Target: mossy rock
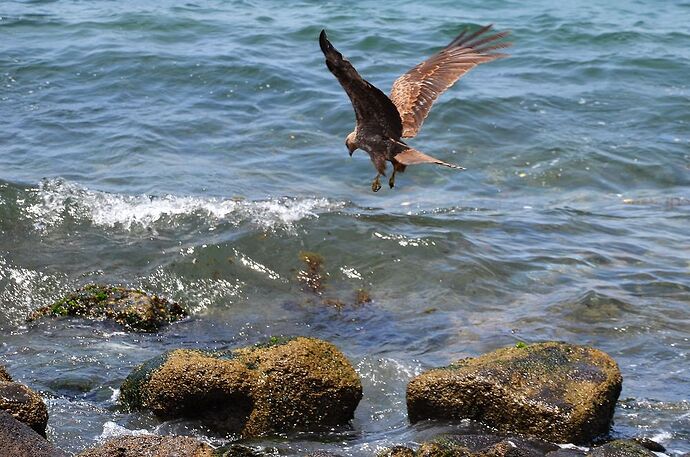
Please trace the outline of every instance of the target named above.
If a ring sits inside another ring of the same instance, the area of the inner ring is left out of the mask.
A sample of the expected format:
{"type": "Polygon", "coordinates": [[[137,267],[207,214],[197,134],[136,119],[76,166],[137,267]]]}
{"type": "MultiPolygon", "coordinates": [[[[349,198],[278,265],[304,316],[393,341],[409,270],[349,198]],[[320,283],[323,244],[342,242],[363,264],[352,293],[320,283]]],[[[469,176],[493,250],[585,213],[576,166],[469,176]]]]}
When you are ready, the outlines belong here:
{"type": "Polygon", "coordinates": [[[213,457],[213,448],[191,437],[177,436],[166,436],[144,435],[142,436],[123,436],[111,439],[99,446],[83,452],[76,457],[213,457]]]}
{"type": "Polygon", "coordinates": [[[27,320],[32,321],[45,316],[74,316],[97,319],[105,319],[115,321],[129,331],[153,332],[170,323],[182,319],[188,315],[187,311],[179,304],[157,296],[148,294],[140,290],[130,289],[115,286],[93,285],[87,285],[50,305],[38,309],[29,315],[27,320]]]}
{"type": "Polygon", "coordinates": [[[520,432],[555,442],[588,443],[609,430],[616,401],[621,390],[622,378],[617,365],[611,357],[596,349],[557,342],[547,342],[521,347],[504,348],[476,358],[463,359],[447,367],[430,370],[414,378],[408,385],[407,394],[408,415],[411,423],[426,419],[471,419],[480,421],[502,432],[520,432]]]}
{"type": "Polygon", "coordinates": [[[0,381],[12,382],[12,379],[8,372],[6,370],[4,366],[0,365],[0,381]]]}
{"type": "Polygon", "coordinates": [[[655,453],[638,443],[632,440],[615,440],[600,446],[592,448],[587,454],[587,457],[656,457],[655,453]]]}
{"type": "Polygon", "coordinates": [[[214,450],[213,457],[263,457],[277,455],[274,453],[266,453],[248,446],[236,444],[225,445],[214,450]]]}
{"type": "Polygon", "coordinates": [[[0,409],[5,410],[17,419],[25,424],[44,437],[48,419],[48,413],[47,408],[41,396],[25,385],[16,382],[0,381],[0,409]]]}
{"type": "Polygon", "coordinates": [[[0,455],[4,456],[21,457],[68,457],[65,453],[56,448],[27,425],[19,421],[13,416],[0,408],[0,455]]]}
{"type": "Polygon", "coordinates": [[[442,435],[430,441],[422,443],[415,456],[420,457],[543,457],[549,453],[560,449],[557,445],[536,439],[520,437],[510,437],[499,435],[489,435],[467,434],[465,435],[442,435]]]}
{"type": "Polygon", "coordinates": [[[124,404],[135,409],[146,409],[165,419],[184,417],[201,419],[214,428],[248,437],[273,433],[303,430],[320,430],[344,424],[351,420],[362,395],[361,383],[355,370],[343,354],[332,344],[318,339],[299,337],[292,339],[273,339],[268,343],[221,353],[182,349],[170,351],[139,366],[128,376],[121,388],[121,398],[124,404]]]}
{"type": "Polygon", "coordinates": [[[415,451],[412,449],[405,446],[392,446],[394,447],[387,448],[377,453],[375,457],[415,457],[415,451]]]}

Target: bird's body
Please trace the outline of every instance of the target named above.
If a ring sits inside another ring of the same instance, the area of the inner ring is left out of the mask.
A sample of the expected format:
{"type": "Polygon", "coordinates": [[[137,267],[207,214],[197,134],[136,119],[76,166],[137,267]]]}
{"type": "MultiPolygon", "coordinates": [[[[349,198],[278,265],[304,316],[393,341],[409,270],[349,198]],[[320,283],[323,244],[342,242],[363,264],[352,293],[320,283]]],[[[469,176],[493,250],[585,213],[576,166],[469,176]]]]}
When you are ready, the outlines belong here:
{"type": "Polygon", "coordinates": [[[346,137],[346,145],[351,155],[357,149],[362,149],[368,153],[378,173],[372,184],[372,191],[380,190],[379,178],[386,175],[386,162],[391,162],[394,170],[389,181],[390,188],[394,186],[395,173],[404,171],[407,165],[430,163],[461,169],[462,167],[442,161],[411,148],[401,139],[416,136],[435,99],[470,69],[479,64],[505,56],[491,51],[509,46],[507,42],[498,42],[507,32],[484,36],[491,26],[486,26],[471,34],[463,32],[447,46],[397,79],[393,86],[390,97],[362,78],[349,61],[334,48],[322,30],[319,38],[320,46],[326,58],[326,66],[336,77],[352,102],[356,119],[355,130],[346,137]]]}

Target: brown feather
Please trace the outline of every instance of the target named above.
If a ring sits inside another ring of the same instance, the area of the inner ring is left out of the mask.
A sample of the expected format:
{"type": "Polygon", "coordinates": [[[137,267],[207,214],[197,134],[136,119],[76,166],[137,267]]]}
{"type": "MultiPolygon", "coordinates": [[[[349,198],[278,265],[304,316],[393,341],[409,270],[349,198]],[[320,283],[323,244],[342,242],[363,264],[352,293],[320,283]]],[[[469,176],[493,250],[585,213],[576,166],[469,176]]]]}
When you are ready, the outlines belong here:
{"type": "Polygon", "coordinates": [[[403,165],[411,165],[429,163],[445,166],[452,168],[464,170],[464,168],[460,166],[442,161],[433,157],[411,148],[409,148],[394,156],[393,159],[403,165]]]}
{"type": "Polygon", "coordinates": [[[356,117],[357,129],[372,130],[378,131],[391,138],[399,138],[402,134],[402,124],[399,111],[386,94],[364,79],[360,75],[348,60],[339,52],[333,46],[328,40],[325,31],[322,30],[319,39],[320,46],[326,58],[326,64],[328,68],[336,77],[352,102],[356,117]]]}
{"type": "Polygon", "coordinates": [[[469,35],[464,31],[457,36],[448,46],[416,66],[400,77],[394,82],[390,98],[399,111],[402,122],[403,130],[402,136],[406,138],[413,137],[417,134],[436,99],[462,76],[477,65],[507,56],[503,54],[490,52],[510,46],[508,42],[496,42],[505,37],[509,32],[500,32],[489,36],[483,35],[493,27],[489,25],[483,27],[469,35]]]}

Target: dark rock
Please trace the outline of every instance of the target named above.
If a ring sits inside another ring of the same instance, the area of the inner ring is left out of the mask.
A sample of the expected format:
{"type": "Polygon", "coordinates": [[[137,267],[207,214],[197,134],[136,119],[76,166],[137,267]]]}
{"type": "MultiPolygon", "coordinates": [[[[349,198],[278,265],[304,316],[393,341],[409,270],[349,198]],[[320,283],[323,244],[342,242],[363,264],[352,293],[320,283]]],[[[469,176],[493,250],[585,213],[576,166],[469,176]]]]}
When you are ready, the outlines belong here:
{"type": "Polygon", "coordinates": [[[65,453],[56,448],[28,426],[14,418],[12,415],[0,409],[0,445],[1,455],[15,457],[68,457],[65,453]]]}
{"type": "Polygon", "coordinates": [[[142,291],[113,286],[87,285],[51,305],[40,308],[33,312],[26,320],[32,321],[45,316],[75,316],[88,318],[113,320],[128,330],[144,332],[155,332],[163,326],[186,317],[188,313],[182,306],[155,295],[149,295],[142,291]]]}
{"type": "Polygon", "coordinates": [[[616,440],[597,447],[593,448],[587,453],[587,457],[656,457],[656,454],[636,442],[632,440],[616,440]]]}
{"type": "Polygon", "coordinates": [[[199,418],[216,428],[250,437],[271,433],[304,430],[321,430],[344,424],[351,420],[362,395],[362,388],[358,375],[343,354],[333,344],[317,339],[300,337],[291,340],[272,339],[269,343],[220,353],[180,349],[165,353],[136,368],[123,383],[120,394],[123,403],[134,409],[148,409],[158,416],[167,419],[180,417],[199,418]]]}
{"type": "Polygon", "coordinates": [[[428,371],[413,379],[408,385],[407,394],[408,415],[411,422],[427,419],[475,419],[501,431],[519,432],[558,442],[589,443],[594,437],[608,432],[622,382],[621,374],[614,360],[606,354],[595,349],[556,342],[548,342],[521,347],[504,348],[476,358],[463,359],[447,367],[428,371]]]}
{"type": "Polygon", "coordinates": [[[560,448],[557,450],[553,451],[546,454],[546,457],[583,457],[587,454],[585,451],[578,448],[560,448]]]}
{"type": "Polygon", "coordinates": [[[26,424],[39,434],[45,437],[45,433],[48,417],[48,413],[47,408],[40,395],[25,385],[15,382],[0,381],[0,409],[5,410],[18,420],[26,424]]]}
{"type": "Polygon", "coordinates": [[[142,435],[144,436],[123,436],[108,440],[105,444],[81,453],[76,457],[213,457],[213,448],[190,437],[174,436],[142,435]]]}
{"type": "Polygon", "coordinates": [[[632,439],[632,440],[649,450],[656,452],[666,452],[666,448],[662,445],[651,439],[646,437],[636,437],[632,439]]]}

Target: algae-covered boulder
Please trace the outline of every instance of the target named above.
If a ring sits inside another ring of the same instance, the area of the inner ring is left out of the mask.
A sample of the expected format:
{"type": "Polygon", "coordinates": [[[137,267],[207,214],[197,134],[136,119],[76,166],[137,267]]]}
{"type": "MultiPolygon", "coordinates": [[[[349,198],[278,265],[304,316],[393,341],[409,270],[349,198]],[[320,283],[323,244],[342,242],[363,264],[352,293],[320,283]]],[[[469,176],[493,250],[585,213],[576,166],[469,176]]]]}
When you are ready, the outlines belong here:
{"type": "Polygon", "coordinates": [[[0,455],[4,456],[19,457],[68,457],[65,453],[56,448],[28,426],[14,418],[12,415],[0,409],[0,455]]]}
{"type": "Polygon", "coordinates": [[[359,377],[344,355],[333,344],[317,339],[300,337],[288,340],[273,340],[270,344],[254,346],[221,353],[182,349],[170,351],[139,366],[128,377],[121,387],[121,399],[129,408],[148,409],[161,418],[200,418],[214,427],[248,436],[256,436],[274,432],[321,429],[345,424],[353,417],[354,411],[363,394],[359,377]]]}
{"type": "Polygon", "coordinates": [[[21,383],[8,381],[0,381],[0,410],[6,411],[20,421],[26,424],[36,432],[45,437],[45,433],[48,417],[48,413],[47,408],[40,395],[21,383]]]}
{"type": "Polygon", "coordinates": [[[539,440],[520,437],[511,437],[496,435],[486,435],[468,434],[466,435],[442,435],[428,442],[424,442],[416,452],[415,457],[543,457],[560,448],[554,444],[539,440]]]}
{"type": "Polygon", "coordinates": [[[191,437],[145,435],[141,436],[123,436],[111,439],[100,446],[80,453],[77,457],[210,457],[214,455],[211,447],[191,437]]]}
{"type": "Polygon", "coordinates": [[[411,422],[427,419],[474,419],[502,431],[511,431],[529,434],[554,442],[588,443],[597,436],[606,433],[609,429],[616,401],[621,390],[622,378],[616,363],[610,356],[596,349],[557,342],[548,342],[525,346],[500,349],[476,358],[463,359],[447,367],[430,370],[413,379],[408,385],[407,394],[408,415],[411,422]]]}
{"type": "Polygon", "coordinates": [[[387,448],[377,453],[375,457],[415,457],[416,454],[414,450],[405,446],[392,446],[394,447],[387,448]]]}
{"type": "Polygon", "coordinates": [[[616,440],[597,447],[593,448],[587,453],[587,457],[655,457],[656,454],[642,445],[632,440],[616,440]]]}
{"type": "Polygon", "coordinates": [[[409,447],[398,446],[386,449],[378,453],[376,457],[547,457],[553,457],[555,453],[561,450],[557,445],[540,440],[524,437],[487,434],[445,434],[428,441],[423,442],[416,452],[409,447]]]}
{"type": "Polygon", "coordinates": [[[9,374],[6,370],[4,366],[0,365],[0,381],[4,381],[11,382],[12,380],[11,376],[9,374]]]}
{"type": "Polygon", "coordinates": [[[170,323],[182,319],[188,315],[187,311],[179,304],[157,296],[148,294],[142,291],[113,286],[93,285],[87,285],[50,305],[35,310],[26,320],[32,321],[45,316],[75,316],[88,318],[113,320],[128,330],[144,332],[153,332],[170,323]]]}

